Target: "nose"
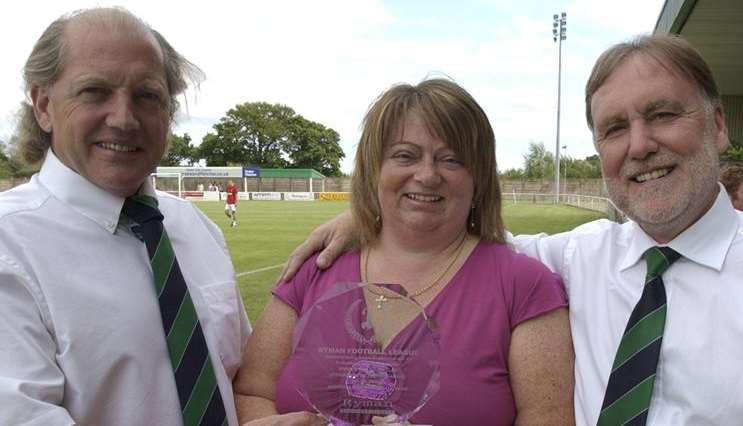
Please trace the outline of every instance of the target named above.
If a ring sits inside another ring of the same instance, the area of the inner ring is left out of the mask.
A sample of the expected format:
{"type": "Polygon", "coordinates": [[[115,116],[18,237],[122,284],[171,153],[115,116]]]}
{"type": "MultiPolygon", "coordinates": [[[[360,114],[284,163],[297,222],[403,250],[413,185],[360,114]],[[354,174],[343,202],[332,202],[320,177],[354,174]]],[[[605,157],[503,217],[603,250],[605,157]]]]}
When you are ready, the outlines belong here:
{"type": "Polygon", "coordinates": [[[629,144],[628,155],[634,159],[643,159],[658,150],[658,145],[654,138],[651,126],[642,119],[637,119],[630,124],[629,131],[629,144]]]}
{"type": "Polygon", "coordinates": [[[131,131],[138,130],[140,126],[140,123],[135,114],[135,107],[133,99],[127,94],[121,93],[117,93],[111,97],[108,106],[109,110],[106,117],[106,124],[110,127],[125,131],[131,131]]]}
{"type": "Polygon", "coordinates": [[[434,187],[441,182],[441,176],[434,158],[424,158],[419,164],[415,174],[415,179],[421,183],[424,187],[434,187]]]}

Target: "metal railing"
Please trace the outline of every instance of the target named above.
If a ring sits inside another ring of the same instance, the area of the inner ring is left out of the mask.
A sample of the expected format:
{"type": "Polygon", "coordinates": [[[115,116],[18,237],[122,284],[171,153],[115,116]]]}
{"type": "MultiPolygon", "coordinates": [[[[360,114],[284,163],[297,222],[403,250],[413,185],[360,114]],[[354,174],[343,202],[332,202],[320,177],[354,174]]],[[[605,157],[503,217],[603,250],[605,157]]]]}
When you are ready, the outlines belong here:
{"type": "MultiPolygon", "coordinates": [[[[607,218],[616,222],[622,223],[627,220],[626,215],[619,210],[610,199],[603,197],[572,194],[560,194],[560,204],[568,205],[589,210],[596,211],[606,214],[607,218]]],[[[503,200],[507,202],[511,202],[516,204],[520,203],[543,204],[554,204],[555,199],[554,194],[540,193],[520,193],[513,192],[502,194],[503,200]]]]}

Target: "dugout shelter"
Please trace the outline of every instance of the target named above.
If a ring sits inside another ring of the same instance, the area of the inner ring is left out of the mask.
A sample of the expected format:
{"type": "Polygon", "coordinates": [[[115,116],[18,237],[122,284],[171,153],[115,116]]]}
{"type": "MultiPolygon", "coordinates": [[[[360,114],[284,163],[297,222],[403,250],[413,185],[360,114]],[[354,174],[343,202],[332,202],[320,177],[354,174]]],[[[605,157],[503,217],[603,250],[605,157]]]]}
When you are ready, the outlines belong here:
{"type": "Polygon", "coordinates": [[[655,34],[677,34],[682,36],[698,49],[710,67],[718,84],[725,112],[731,142],[739,144],[743,143],[743,0],[666,0],[659,16],[654,30],[655,34]]]}

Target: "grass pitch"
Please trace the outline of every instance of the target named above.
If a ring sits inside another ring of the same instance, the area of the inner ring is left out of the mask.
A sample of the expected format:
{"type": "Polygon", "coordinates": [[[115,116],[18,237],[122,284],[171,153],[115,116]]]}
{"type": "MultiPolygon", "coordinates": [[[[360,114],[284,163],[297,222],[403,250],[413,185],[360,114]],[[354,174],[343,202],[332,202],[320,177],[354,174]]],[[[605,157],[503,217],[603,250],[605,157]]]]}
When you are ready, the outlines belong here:
{"type": "MultiPolygon", "coordinates": [[[[241,292],[249,317],[253,322],[257,320],[270,296],[270,292],[289,254],[315,227],[348,208],[348,202],[317,201],[313,202],[291,201],[243,201],[238,204],[238,226],[231,229],[229,220],[224,214],[222,202],[196,202],[195,204],[223,230],[231,255],[241,292]]],[[[515,234],[546,232],[550,234],[564,231],[586,222],[604,217],[601,213],[562,205],[540,204],[517,204],[505,203],[503,211],[506,227],[515,234]]]]}

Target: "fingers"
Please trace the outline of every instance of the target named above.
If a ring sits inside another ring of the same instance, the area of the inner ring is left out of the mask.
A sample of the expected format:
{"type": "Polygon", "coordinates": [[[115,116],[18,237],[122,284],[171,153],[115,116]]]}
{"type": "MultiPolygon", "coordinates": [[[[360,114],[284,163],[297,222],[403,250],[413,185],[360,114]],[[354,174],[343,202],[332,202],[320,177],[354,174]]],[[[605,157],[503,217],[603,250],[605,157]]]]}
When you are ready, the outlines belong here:
{"type": "Polygon", "coordinates": [[[317,266],[321,269],[325,269],[350,246],[354,236],[353,221],[350,212],[345,212],[340,214],[335,218],[321,225],[311,232],[307,239],[292,252],[281,274],[277,283],[291,279],[296,273],[304,261],[319,250],[323,250],[317,260],[317,266]]]}
{"type": "Polygon", "coordinates": [[[316,263],[317,267],[321,269],[325,269],[331,265],[336,258],[337,258],[346,250],[348,242],[338,238],[332,238],[329,243],[322,251],[318,256],[316,263]]]}
{"type": "Polygon", "coordinates": [[[397,422],[399,417],[396,413],[392,413],[384,417],[374,416],[372,418],[372,424],[374,425],[397,426],[410,425],[410,423],[406,421],[407,422],[401,423],[397,422]]]}
{"type": "Polygon", "coordinates": [[[276,284],[292,279],[306,258],[312,255],[317,250],[312,250],[305,241],[291,253],[278,279],[276,284]]]}
{"type": "Polygon", "coordinates": [[[245,423],[241,426],[325,426],[329,423],[324,418],[316,414],[308,412],[293,412],[288,414],[273,415],[245,423]]]}
{"type": "Polygon", "coordinates": [[[330,266],[334,260],[346,251],[352,245],[355,233],[353,219],[352,215],[349,210],[341,213],[332,220],[324,225],[330,229],[326,234],[325,244],[325,249],[321,252],[316,261],[318,268],[324,269],[330,266]]]}

